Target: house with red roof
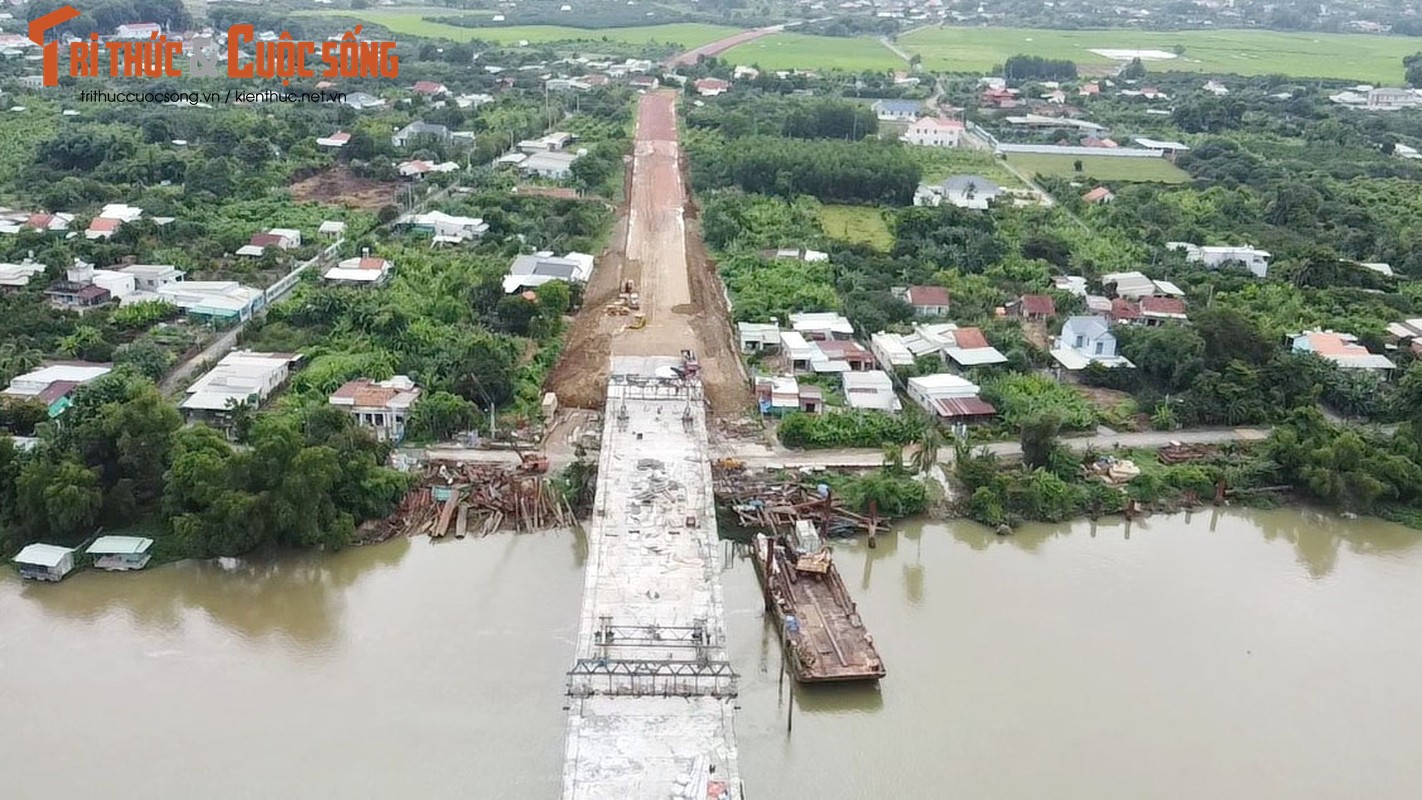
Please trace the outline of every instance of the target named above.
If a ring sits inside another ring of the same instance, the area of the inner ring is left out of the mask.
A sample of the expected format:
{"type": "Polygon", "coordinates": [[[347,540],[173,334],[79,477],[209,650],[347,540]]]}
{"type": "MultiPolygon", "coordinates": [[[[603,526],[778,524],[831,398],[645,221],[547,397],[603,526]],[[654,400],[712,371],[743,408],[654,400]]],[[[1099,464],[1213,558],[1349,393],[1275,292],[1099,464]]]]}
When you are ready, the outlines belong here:
{"type": "Polygon", "coordinates": [[[1009,302],[1006,306],[1007,313],[1011,316],[1029,320],[1044,320],[1055,315],[1056,311],[1054,301],[1050,295],[1035,294],[1033,295],[1025,295],[1014,301],[1009,302]]]}
{"type": "Polygon", "coordinates": [[[949,313],[950,297],[946,287],[919,285],[905,288],[898,296],[914,308],[915,315],[929,317],[945,316],[949,313]]]}
{"type": "Polygon", "coordinates": [[[1114,200],[1114,195],[1108,187],[1103,186],[1099,186],[1082,195],[1083,202],[1090,204],[1096,204],[1108,202],[1114,200]]]}
{"type": "Polygon", "coordinates": [[[412,88],[413,92],[420,95],[431,97],[447,94],[450,91],[441,83],[430,81],[422,80],[416,82],[412,88]]]}
{"type": "Polygon", "coordinates": [[[378,440],[399,443],[403,438],[411,411],[421,395],[421,389],[407,376],[397,375],[387,380],[379,381],[363,378],[347,382],[329,397],[328,404],[346,410],[358,427],[370,429],[378,440]]]}
{"type": "Polygon", "coordinates": [[[346,145],[349,141],[351,137],[350,133],[342,131],[338,131],[326,137],[316,139],[316,145],[323,147],[340,148],[346,145]]]}
{"type": "Polygon", "coordinates": [[[702,96],[716,96],[724,93],[730,89],[731,85],[729,82],[718,78],[709,77],[696,80],[694,83],[694,87],[698,94],[702,96]]]}

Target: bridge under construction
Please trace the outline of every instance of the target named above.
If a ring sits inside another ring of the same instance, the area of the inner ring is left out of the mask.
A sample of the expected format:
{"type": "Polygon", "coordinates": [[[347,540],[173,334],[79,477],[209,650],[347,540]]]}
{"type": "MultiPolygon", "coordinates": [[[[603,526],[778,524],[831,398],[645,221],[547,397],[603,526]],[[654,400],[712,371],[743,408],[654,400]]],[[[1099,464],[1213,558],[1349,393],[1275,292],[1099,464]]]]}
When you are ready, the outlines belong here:
{"type": "Polygon", "coordinates": [[[721,583],[721,548],[716,524],[705,410],[700,380],[683,376],[679,358],[614,357],[607,390],[595,505],[588,529],[589,555],[576,657],[567,679],[569,710],[563,788],[564,800],[627,800],[677,798],[701,800],[737,800],[741,797],[734,729],[737,678],[727,657],[721,583]]]}

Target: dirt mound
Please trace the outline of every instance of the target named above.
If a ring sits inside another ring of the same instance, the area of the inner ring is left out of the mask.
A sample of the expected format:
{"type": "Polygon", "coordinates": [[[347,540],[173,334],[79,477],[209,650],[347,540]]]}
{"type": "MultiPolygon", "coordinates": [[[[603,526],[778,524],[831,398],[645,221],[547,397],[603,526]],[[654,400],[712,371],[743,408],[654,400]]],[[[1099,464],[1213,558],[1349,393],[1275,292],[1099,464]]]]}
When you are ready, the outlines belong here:
{"type": "Polygon", "coordinates": [[[346,166],[342,165],[323,171],[292,184],[291,189],[293,195],[297,200],[340,205],[366,210],[376,210],[394,202],[400,184],[359,177],[346,166]]]}

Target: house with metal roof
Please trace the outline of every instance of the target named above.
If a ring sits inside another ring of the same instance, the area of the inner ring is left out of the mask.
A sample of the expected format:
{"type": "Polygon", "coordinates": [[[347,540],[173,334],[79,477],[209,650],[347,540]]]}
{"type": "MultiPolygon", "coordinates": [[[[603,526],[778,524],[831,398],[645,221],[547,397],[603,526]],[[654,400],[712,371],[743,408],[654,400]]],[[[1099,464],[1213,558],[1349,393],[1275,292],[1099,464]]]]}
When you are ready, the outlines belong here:
{"type": "Polygon", "coordinates": [[[570,252],[560,258],[547,250],[538,253],[521,255],[515,258],[503,280],[503,287],[507,295],[539,286],[550,281],[563,281],[569,283],[586,283],[594,269],[595,259],[589,254],[570,252]]]}
{"type": "Polygon", "coordinates": [[[777,322],[765,323],[738,322],[737,329],[741,353],[753,353],[777,348],[780,343],[780,328],[777,322]]]}
{"type": "Polygon", "coordinates": [[[1083,316],[1071,316],[1064,324],[1060,335],[1055,338],[1050,354],[1064,368],[1070,371],[1081,370],[1094,363],[1110,368],[1122,367],[1129,368],[1134,366],[1129,360],[1117,354],[1117,339],[1110,329],[1109,321],[1103,316],[1083,316]]]}
{"type": "Polygon", "coordinates": [[[185,397],[179,408],[189,420],[224,421],[234,406],[258,406],[288,380],[292,370],[301,360],[300,354],[257,352],[244,350],[228,353],[216,365],[187,388],[185,397]]]}
{"type": "Polygon", "coordinates": [[[46,407],[50,419],[58,417],[71,405],[74,391],[80,386],[105,375],[112,371],[112,364],[92,364],[77,362],[52,364],[13,378],[8,386],[0,393],[0,397],[40,403],[46,407]]]}
{"type": "Polygon", "coordinates": [[[448,127],[438,124],[428,123],[421,121],[413,121],[390,137],[392,145],[396,147],[405,147],[423,140],[439,143],[444,143],[450,141],[452,135],[448,127]]]}
{"type": "Polygon", "coordinates": [[[917,117],[921,108],[921,102],[913,100],[880,99],[871,104],[871,108],[880,120],[889,121],[910,121],[917,117]]]}
{"type": "Polygon", "coordinates": [[[1395,364],[1385,356],[1371,353],[1367,348],[1357,343],[1357,336],[1338,332],[1313,330],[1290,335],[1292,351],[1298,353],[1313,353],[1343,369],[1386,373],[1396,368],[1395,364]]]}
{"type": "Polygon", "coordinates": [[[421,390],[408,376],[398,375],[380,382],[364,378],[347,382],[329,397],[329,404],[347,411],[358,426],[372,431],[378,440],[398,443],[403,439],[410,414],[421,395],[421,390]]]}
{"type": "Polygon", "coordinates": [[[847,318],[837,312],[802,312],[789,314],[789,321],[792,329],[808,339],[850,339],[853,334],[853,327],[847,318]]]}
{"type": "Polygon", "coordinates": [[[857,372],[846,372],[841,375],[843,394],[847,405],[852,408],[896,412],[901,410],[902,406],[889,375],[881,370],[868,370],[857,372]]]}
{"type": "Polygon", "coordinates": [[[150,538],[131,536],[118,536],[111,535],[98,537],[86,550],[86,554],[95,557],[94,566],[99,569],[114,571],[140,570],[147,565],[151,558],[149,551],[154,542],[150,538]]]}
{"type": "Polygon", "coordinates": [[[12,560],[17,566],[21,578],[30,580],[49,581],[59,581],[74,569],[73,549],[50,544],[34,543],[23,548],[12,560]]]}
{"type": "Polygon", "coordinates": [[[968,380],[957,375],[942,373],[908,378],[907,391],[910,399],[937,419],[954,422],[971,422],[987,419],[996,414],[996,408],[979,397],[980,388],[968,380]]]}
{"type": "Polygon", "coordinates": [[[333,283],[358,286],[369,286],[380,285],[387,281],[394,265],[386,259],[363,254],[363,255],[342,260],[325,271],[322,276],[324,280],[333,283]]]}

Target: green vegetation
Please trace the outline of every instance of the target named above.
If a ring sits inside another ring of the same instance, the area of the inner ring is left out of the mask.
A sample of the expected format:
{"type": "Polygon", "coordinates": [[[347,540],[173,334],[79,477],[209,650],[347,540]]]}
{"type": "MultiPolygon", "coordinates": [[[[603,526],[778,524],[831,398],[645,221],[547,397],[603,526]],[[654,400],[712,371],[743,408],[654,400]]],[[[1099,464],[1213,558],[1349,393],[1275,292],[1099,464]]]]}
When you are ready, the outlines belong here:
{"type": "Polygon", "coordinates": [[[732,139],[709,133],[688,142],[687,150],[692,160],[692,183],[702,190],[736,186],[748,192],[790,197],[807,193],[825,202],[878,203],[889,205],[909,205],[922,175],[900,144],[874,141],[847,142],[825,139],[799,141],[767,136],[748,136],[732,139]]]}
{"type": "Polygon", "coordinates": [[[902,59],[886,47],[876,38],[825,37],[795,33],[778,33],[751,41],[733,48],[721,54],[720,58],[734,64],[754,65],[767,70],[841,70],[849,72],[903,70],[908,66],[902,59]]]}
{"type": "Polygon", "coordinates": [[[551,25],[484,25],[485,19],[494,12],[462,11],[453,15],[449,9],[360,9],[325,9],[314,11],[299,11],[297,15],[348,18],[385,27],[394,34],[444,39],[461,42],[475,40],[511,45],[525,40],[532,44],[567,41],[609,41],[633,44],[663,43],[692,48],[738,33],[739,28],[695,23],[686,23],[615,28],[586,28],[551,25]],[[469,27],[433,21],[438,18],[466,15],[479,19],[481,27],[469,27]]]}
{"type": "Polygon", "coordinates": [[[1164,158],[1129,158],[1102,156],[1082,156],[1018,153],[1011,153],[1007,158],[1008,163],[1032,175],[1047,175],[1073,179],[1115,183],[1126,182],[1154,182],[1168,184],[1186,183],[1189,179],[1188,174],[1164,158]]]}
{"type": "Polygon", "coordinates": [[[877,411],[856,410],[835,413],[815,414],[793,412],[785,416],[778,428],[779,437],[785,446],[810,449],[848,447],[880,447],[886,444],[905,444],[915,441],[923,434],[924,422],[915,415],[893,414],[877,411]]]}
{"type": "Polygon", "coordinates": [[[824,205],[820,207],[820,221],[825,235],[845,242],[865,244],[879,251],[887,251],[893,246],[893,236],[886,223],[883,212],[877,209],[858,206],[824,205]]]}
{"type": "Polygon", "coordinates": [[[1022,188],[1022,183],[989,152],[967,148],[948,148],[912,146],[906,148],[910,156],[921,168],[923,181],[929,183],[940,183],[950,176],[964,174],[976,175],[990,179],[1005,188],[1022,188]]]}
{"type": "MultiPolygon", "coordinates": [[[[1257,30],[1202,30],[1169,32],[1129,30],[1054,30],[1011,28],[963,28],[941,27],[920,30],[901,36],[898,45],[922,57],[926,69],[949,72],[990,72],[1000,67],[1011,56],[1025,52],[1048,59],[1066,59],[1086,67],[1107,67],[1116,63],[1089,51],[1093,49],[1152,49],[1170,52],[1183,47],[1183,55],[1169,60],[1145,62],[1151,72],[1179,71],[1346,79],[1396,85],[1402,80],[1402,58],[1418,50],[1415,39],[1356,34],[1294,33],[1257,30]]],[[[804,57],[812,56],[815,50],[807,48],[804,57]]],[[[796,66],[813,67],[814,63],[802,63],[796,66]]]]}
{"type": "Polygon", "coordinates": [[[1039,418],[1046,413],[1055,415],[1060,427],[1067,430],[1093,430],[1097,422],[1096,411],[1082,396],[1068,387],[1042,375],[1019,373],[1005,373],[989,377],[981,383],[983,397],[997,408],[999,415],[1008,426],[1017,427],[1039,418]]]}

